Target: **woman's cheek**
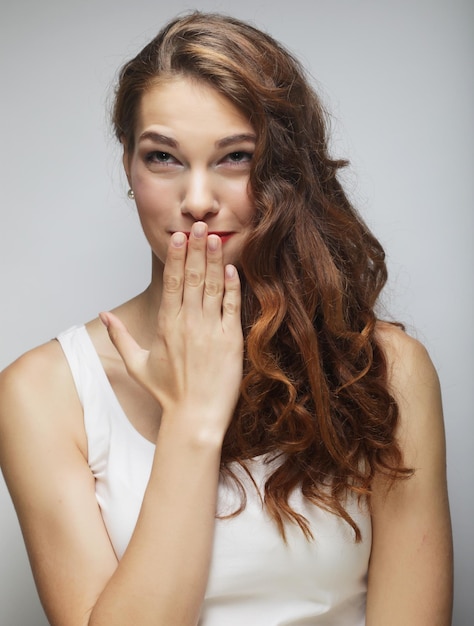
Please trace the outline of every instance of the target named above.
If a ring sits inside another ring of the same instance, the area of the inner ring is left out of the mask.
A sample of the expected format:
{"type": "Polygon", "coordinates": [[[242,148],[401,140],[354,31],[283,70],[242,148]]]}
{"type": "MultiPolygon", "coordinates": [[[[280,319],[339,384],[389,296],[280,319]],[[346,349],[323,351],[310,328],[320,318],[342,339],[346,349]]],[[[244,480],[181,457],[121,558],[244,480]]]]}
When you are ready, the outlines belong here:
{"type": "Polygon", "coordinates": [[[134,189],[136,203],[139,213],[144,216],[158,216],[170,209],[170,199],[167,193],[158,186],[153,187],[137,185],[134,189]]]}

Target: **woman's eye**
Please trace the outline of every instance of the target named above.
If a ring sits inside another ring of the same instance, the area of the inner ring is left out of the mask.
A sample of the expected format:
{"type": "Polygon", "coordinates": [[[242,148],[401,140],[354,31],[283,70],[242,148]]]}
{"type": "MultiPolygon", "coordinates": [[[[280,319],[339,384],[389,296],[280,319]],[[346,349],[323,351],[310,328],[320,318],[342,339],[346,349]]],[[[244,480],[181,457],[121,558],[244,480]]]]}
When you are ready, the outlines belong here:
{"type": "Polygon", "coordinates": [[[229,162],[233,164],[247,163],[251,161],[252,157],[252,153],[241,151],[237,151],[229,154],[224,160],[229,162]]]}
{"type": "Polygon", "coordinates": [[[146,161],[150,163],[159,164],[166,164],[164,165],[172,164],[177,162],[175,158],[170,154],[166,152],[162,151],[154,151],[146,154],[146,161]]]}

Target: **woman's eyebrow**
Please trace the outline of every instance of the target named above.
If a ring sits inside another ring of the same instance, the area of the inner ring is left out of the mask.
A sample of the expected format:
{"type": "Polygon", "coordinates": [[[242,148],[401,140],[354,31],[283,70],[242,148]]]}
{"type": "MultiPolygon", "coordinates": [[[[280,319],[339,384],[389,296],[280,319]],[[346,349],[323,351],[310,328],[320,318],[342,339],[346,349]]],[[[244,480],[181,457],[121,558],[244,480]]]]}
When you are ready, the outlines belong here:
{"type": "Polygon", "coordinates": [[[145,131],[139,136],[139,141],[143,141],[148,139],[153,141],[157,143],[164,144],[171,147],[175,148],[179,148],[179,142],[172,138],[162,134],[155,131],[145,131]]]}
{"type": "Polygon", "coordinates": [[[240,134],[235,134],[221,139],[215,142],[216,148],[224,148],[228,146],[236,143],[245,142],[249,142],[256,143],[256,135],[249,133],[238,133],[240,134]]]}
{"type": "MultiPolygon", "coordinates": [[[[237,133],[220,139],[215,142],[215,146],[218,148],[224,148],[237,143],[246,142],[256,143],[256,135],[252,133],[237,133]]],[[[166,135],[164,135],[155,131],[149,130],[142,133],[139,138],[139,141],[149,140],[175,148],[179,148],[179,142],[172,138],[166,135]]]]}

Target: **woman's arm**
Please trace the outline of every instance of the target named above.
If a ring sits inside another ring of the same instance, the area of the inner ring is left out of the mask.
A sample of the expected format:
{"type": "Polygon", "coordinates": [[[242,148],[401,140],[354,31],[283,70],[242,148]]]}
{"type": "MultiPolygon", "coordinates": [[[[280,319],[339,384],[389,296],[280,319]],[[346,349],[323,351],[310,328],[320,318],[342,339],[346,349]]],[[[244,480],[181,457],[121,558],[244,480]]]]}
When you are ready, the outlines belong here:
{"type": "Polygon", "coordinates": [[[164,408],[151,475],[134,533],[121,561],[116,561],[95,500],[93,478],[86,463],[87,443],[81,428],[81,409],[59,348],[54,342],[26,356],[4,373],[0,382],[0,460],[19,516],[38,588],[50,622],[55,626],[196,625],[207,582],[215,520],[217,489],[222,441],[238,397],[242,368],[242,333],[240,319],[240,285],[235,269],[224,277],[221,248],[206,251],[206,237],[197,241],[191,237],[187,256],[186,246],[171,248],[165,271],[165,285],[155,339],[150,351],[139,349],[116,317],[109,314],[103,317],[131,375],[152,393],[164,408]]]}
{"type": "Polygon", "coordinates": [[[106,532],[95,496],[94,479],[87,463],[87,444],[83,426],[82,411],[68,366],[58,342],[51,342],[26,354],[0,374],[0,463],[18,515],[39,594],[50,623],[54,625],[86,626],[88,614],[116,567],[117,561],[106,532]]]}
{"type": "Polygon", "coordinates": [[[207,582],[215,523],[217,488],[223,439],[238,399],[243,366],[243,340],[240,316],[240,285],[235,267],[223,269],[221,241],[217,236],[197,236],[198,223],[193,226],[187,247],[184,235],[176,234],[172,236],[163,278],[164,285],[155,338],[149,351],[140,348],[115,316],[108,314],[102,316],[114,344],[121,355],[130,375],[154,396],[163,409],[152,472],[135,532],[117,570],[92,611],[90,626],[128,624],[193,625],[197,623],[207,582]]]}
{"type": "Polygon", "coordinates": [[[445,439],[439,383],[436,372],[424,347],[396,328],[383,325],[378,335],[388,360],[390,385],[400,410],[400,422],[397,435],[402,451],[404,464],[416,471],[411,478],[397,482],[390,489],[382,477],[377,478],[372,502],[373,528],[373,543],[369,571],[367,610],[367,626],[447,626],[451,625],[453,560],[450,517],[447,493],[445,439]]]}

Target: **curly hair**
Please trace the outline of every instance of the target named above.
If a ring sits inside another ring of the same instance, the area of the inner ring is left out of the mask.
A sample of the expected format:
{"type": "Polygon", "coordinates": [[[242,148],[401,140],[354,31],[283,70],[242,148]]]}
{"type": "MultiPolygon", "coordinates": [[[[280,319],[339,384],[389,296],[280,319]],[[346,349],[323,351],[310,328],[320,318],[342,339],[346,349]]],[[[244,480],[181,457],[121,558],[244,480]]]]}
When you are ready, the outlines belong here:
{"type": "Polygon", "coordinates": [[[194,12],[171,22],[133,59],[123,67],[119,79],[113,116],[116,137],[133,150],[136,119],[141,97],[153,84],[176,74],[204,81],[227,97],[249,119],[256,132],[257,140],[248,187],[255,206],[254,224],[242,254],[243,324],[245,341],[244,368],[241,395],[222,447],[222,471],[237,480],[230,464],[263,455],[278,456],[281,461],[266,481],[264,495],[265,506],[285,538],[285,520],[297,523],[308,538],[313,537],[306,519],[290,507],[289,495],[298,486],[307,499],[345,519],[354,530],[356,541],[361,539],[359,528],[343,506],[349,491],[369,500],[374,476],[382,472],[392,480],[409,476],[394,435],[398,419],[398,406],[388,390],[386,359],[376,337],[376,316],[374,308],[387,277],[384,250],[349,201],[336,175],[347,162],[329,157],[327,134],[327,115],[298,60],[278,42],[253,26],[223,15],[194,12]]]}

